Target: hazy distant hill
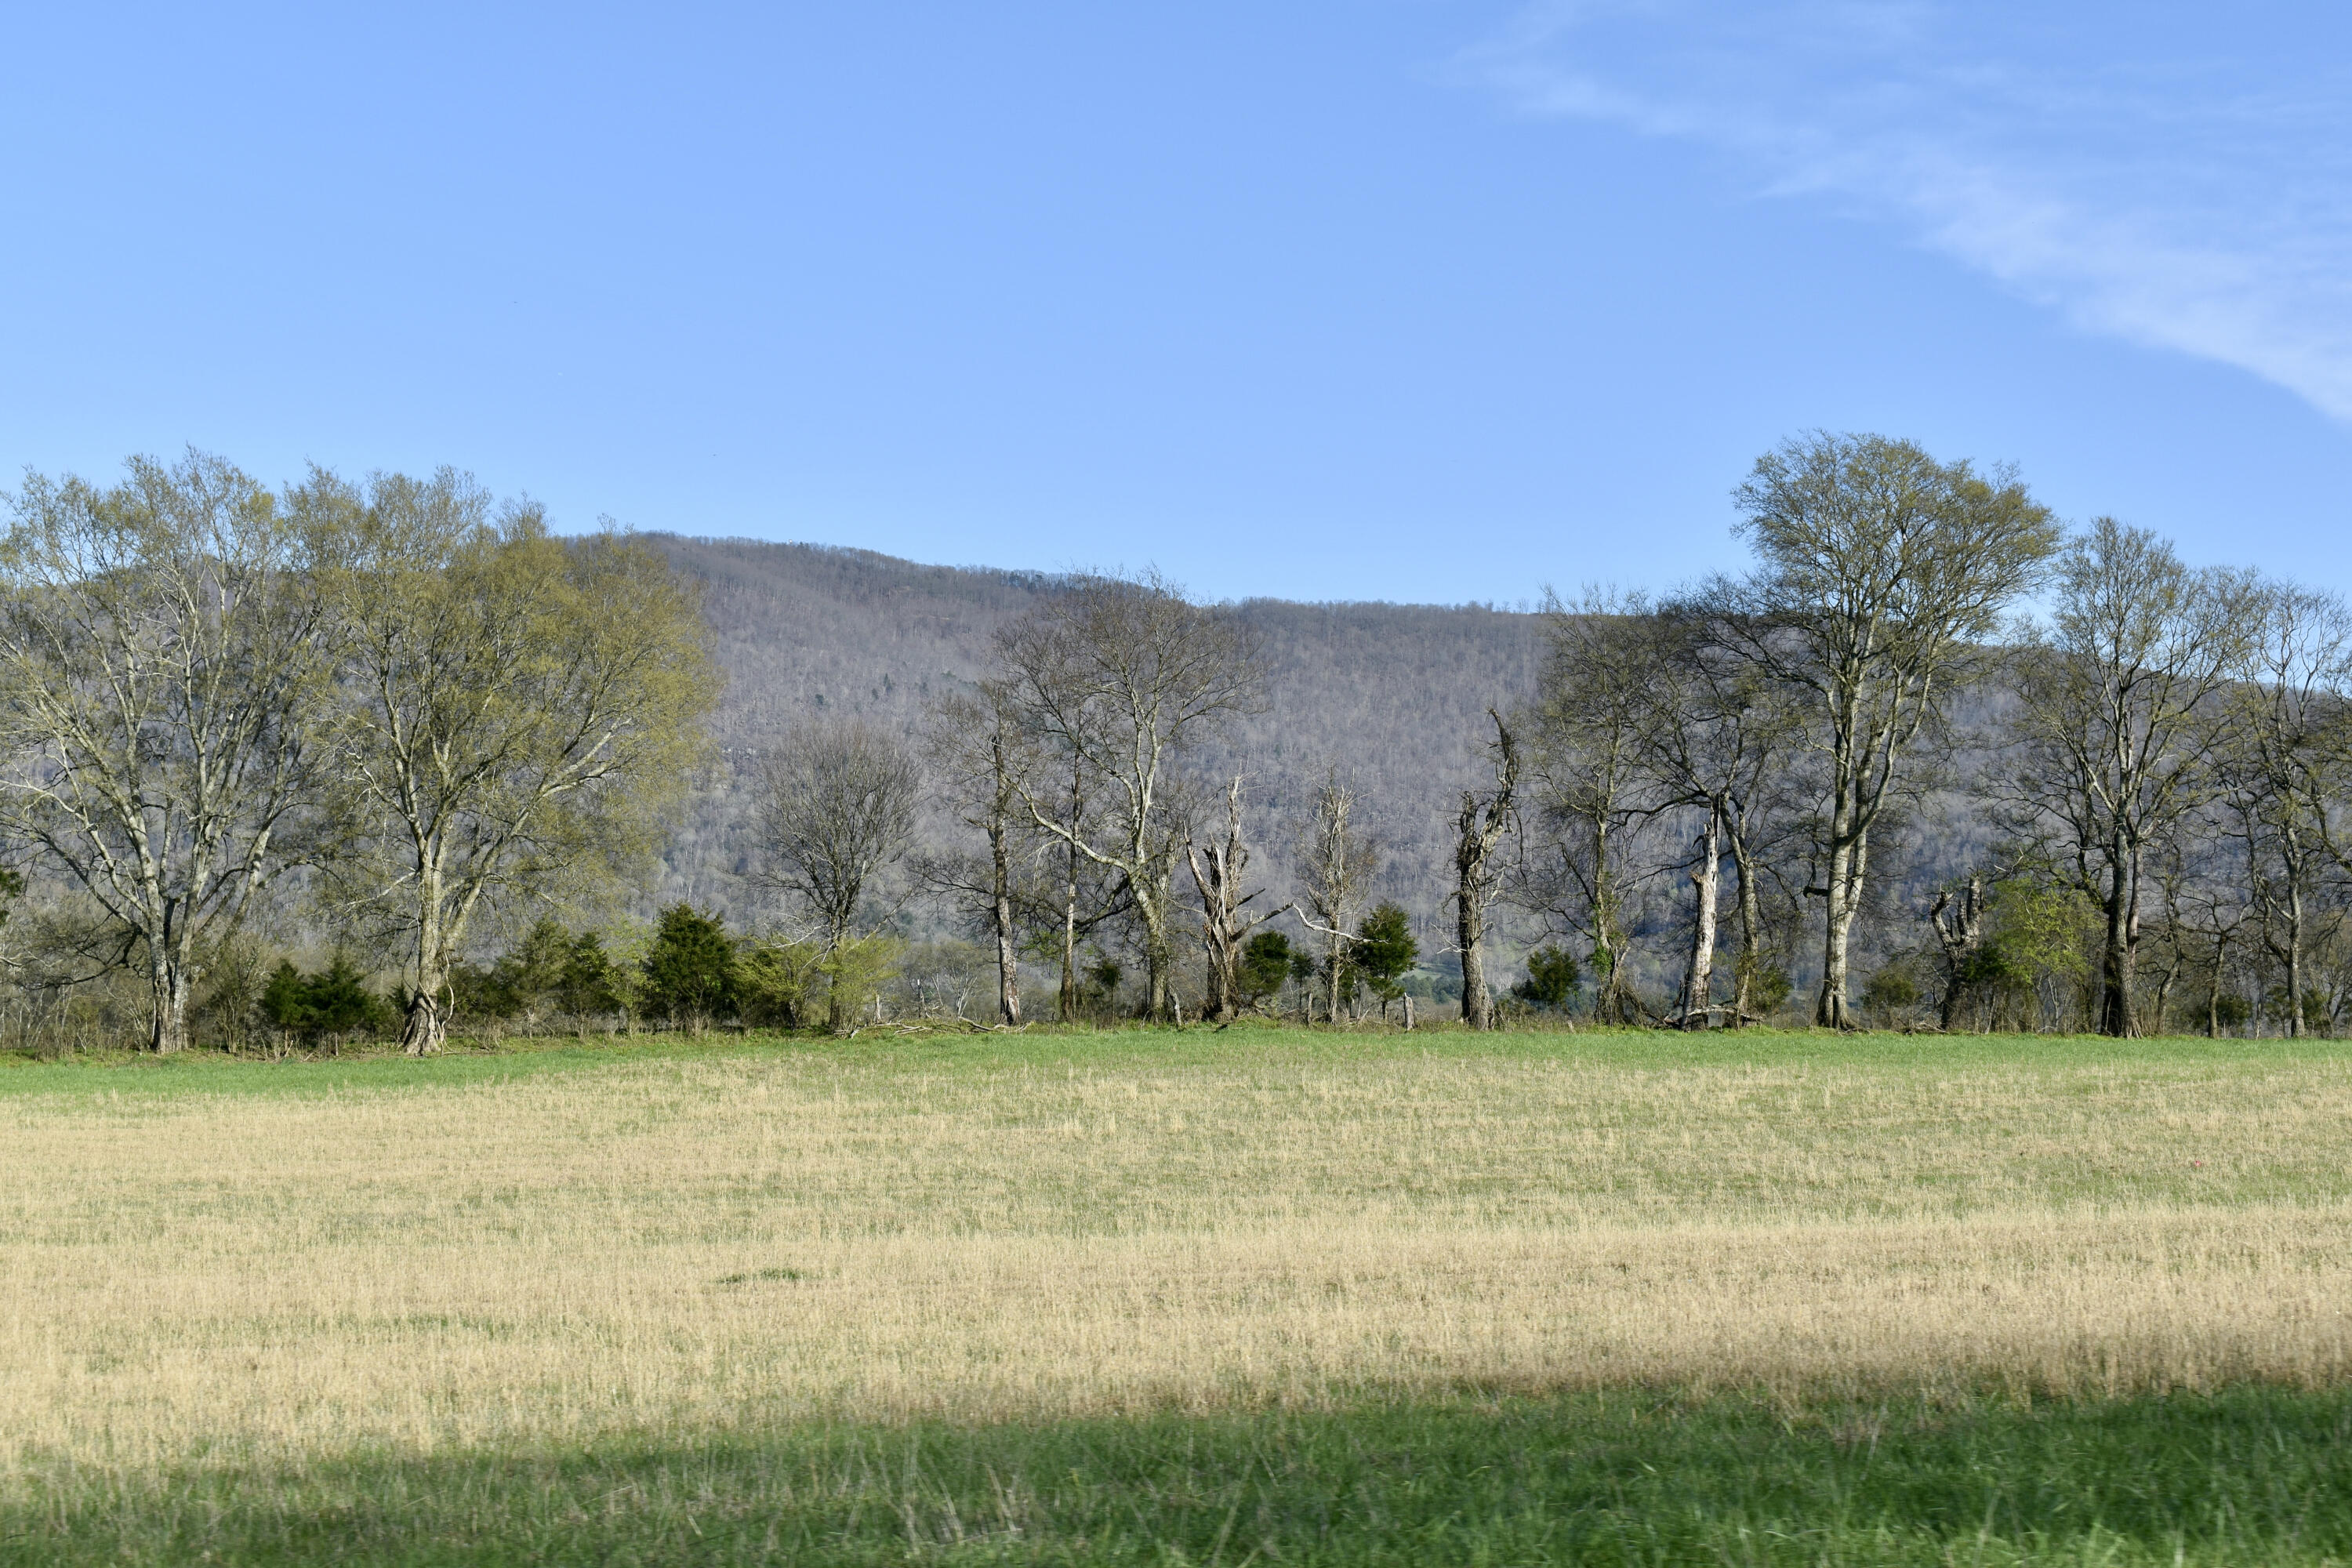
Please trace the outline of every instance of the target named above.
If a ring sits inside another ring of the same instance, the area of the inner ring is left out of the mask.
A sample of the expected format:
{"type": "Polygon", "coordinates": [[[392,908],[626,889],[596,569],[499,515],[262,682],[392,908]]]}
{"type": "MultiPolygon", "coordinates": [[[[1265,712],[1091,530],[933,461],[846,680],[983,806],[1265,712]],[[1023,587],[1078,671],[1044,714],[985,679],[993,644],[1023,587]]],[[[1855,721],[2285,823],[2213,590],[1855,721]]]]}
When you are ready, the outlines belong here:
{"type": "MultiPolygon", "coordinates": [[[[860,550],[656,534],[649,540],[707,585],[707,609],[730,682],[715,722],[726,763],[694,799],[671,851],[662,900],[683,897],[747,914],[754,898],[744,879],[751,843],[742,826],[755,753],[807,714],[836,709],[912,724],[931,694],[979,672],[994,627],[1053,589],[1053,578],[1034,574],[921,565],[860,550]]],[[[1487,704],[1509,705],[1531,691],[1541,642],[1535,616],[1486,608],[1367,604],[1309,605],[1266,599],[1239,606],[1264,632],[1271,707],[1199,759],[1205,774],[1249,773],[1265,859],[1277,863],[1310,784],[1336,765],[1363,790],[1372,825],[1391,847],[1384,893],[1429,917],[1444,894],[1438,815],[1471,777],[1487,704]]]]}

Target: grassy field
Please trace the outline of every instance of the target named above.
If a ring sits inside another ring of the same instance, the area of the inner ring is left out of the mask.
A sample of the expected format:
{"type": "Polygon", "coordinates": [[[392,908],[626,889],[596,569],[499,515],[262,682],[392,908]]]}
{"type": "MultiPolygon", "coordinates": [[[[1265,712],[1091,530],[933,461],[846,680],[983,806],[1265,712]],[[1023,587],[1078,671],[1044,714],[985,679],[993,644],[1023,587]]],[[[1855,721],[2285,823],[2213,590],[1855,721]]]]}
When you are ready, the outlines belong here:
{"type": "Polygon", "coordinates": [[[10,1065],[0,1081],[0,1562],[2317,1562],[2352,1559],[2352,1048],[2323,1043],[1779,1036],[1318,1036],[1237,1030],[907,1040],[613,1045],[404,1061],[10,1065]]]}

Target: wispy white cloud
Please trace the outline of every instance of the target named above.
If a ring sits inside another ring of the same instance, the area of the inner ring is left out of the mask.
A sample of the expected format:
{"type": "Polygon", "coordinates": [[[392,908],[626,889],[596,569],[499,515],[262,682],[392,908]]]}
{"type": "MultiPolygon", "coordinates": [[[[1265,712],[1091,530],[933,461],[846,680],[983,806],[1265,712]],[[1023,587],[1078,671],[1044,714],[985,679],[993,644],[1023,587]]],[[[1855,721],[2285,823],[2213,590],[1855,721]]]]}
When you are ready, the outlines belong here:
{"type": "Polygon", "coordinates": [[[2335,417],[2352,423],[2352,77],[2326,39],[2234,7],[1920,3],[1916,0],[1776,0],[1735,5],[1685,0],[1561,0],[1530,8],[1460,65],[1529,115],[1594,120],[1717,147],[1741,160],[1764,192],[1821,196],[1884,220],[2061,312],[2081,328],[2233,364],[2290,389],[2335,417]]]}

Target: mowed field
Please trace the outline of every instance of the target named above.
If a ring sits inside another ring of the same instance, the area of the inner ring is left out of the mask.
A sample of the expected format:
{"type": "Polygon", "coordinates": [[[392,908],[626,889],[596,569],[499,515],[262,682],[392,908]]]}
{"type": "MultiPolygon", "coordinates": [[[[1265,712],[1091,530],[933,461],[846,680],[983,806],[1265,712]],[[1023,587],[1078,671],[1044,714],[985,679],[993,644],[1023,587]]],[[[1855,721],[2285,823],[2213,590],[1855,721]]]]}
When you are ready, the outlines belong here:
{"type": "Polygon", "coordinates": [[[2352,1049],[2332,1043],[1633,1035],[1311,1035],[1233,1031],[563,1047],[438,1060],[0,1068],[0,1562],[227,1562],[2339,1561],[2352,1551],[2352,1049]]]}

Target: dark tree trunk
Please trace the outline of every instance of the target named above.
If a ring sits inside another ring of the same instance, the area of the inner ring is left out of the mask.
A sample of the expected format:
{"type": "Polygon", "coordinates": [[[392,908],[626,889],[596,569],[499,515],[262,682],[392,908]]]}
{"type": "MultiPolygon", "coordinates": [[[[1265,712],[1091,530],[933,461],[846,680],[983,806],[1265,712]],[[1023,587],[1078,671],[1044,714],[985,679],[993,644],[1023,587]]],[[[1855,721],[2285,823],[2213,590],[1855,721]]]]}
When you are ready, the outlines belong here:
{"type": "Polygon", "coordinates": [[[1754,1019],[1754,987],[1762,961],[1760,898],[1756,884],[1755,870],[1742,836],[1735,834],[1733,840],[1740,950],[1735,971],[1735,993],[1731,1015],[1733,1026],[1743,1026],[1754,1019]]]}
{"type": "Polygon", "coordinates": [[[412,997],[404,1023],[402,1047],[411,1057],[439,1053],[446,1044],[446,1019],[438,999],[440,982],[436,979],[421,984],[412,997]]]}
{"type": "Polygon", "coordinates": [[[1518,763],[1514,738],[1495,710],[1488,710],[1496,730],[1496,789],[1483,799],[1476,791],[1464,791],[1457,834],[1457,935],[1463,975],[1462,1016],[1469,1027],[1480,1030],[1491,1029],[1496,1020],[1482,962],[1491,857],[1512,825],[1518,763]]]}
{"type": "Polygon", "coordinates": [[[1493,1028],[1494,1018],[1491,997],[1484,973],[1482,949],[1485,923],[1483,904],[1466,886],[1457,895],[1458,910],[1457,931],[1463,981],[1462,1018],[1470,1028],[1482,1030],[1493,1028]]]}
{"type": "Polygon", "coordinates": [[[1966,978],[1968,963],[1981,943],[1985,903],[1981,880],[1972,876],[1956,903],[1949,890],[1939,892],[1930,916],[1946,960],[1946,984],[1940,1008],[1940,1026],[1948,1032],[1953,1029],[1968,987],[1966,978]]]}
{"type": "Polygon", "coordinates": [[[2100,1034],[2125,1039],[2137,1033],[2133,992],[2134,964],[2130,929],[2131,879],[2128,855],[2120,844],[2110,848],[2110,879],[2105,904],[2105,926],[2101,1008],[2098,1023],[2100,1034]]]}

